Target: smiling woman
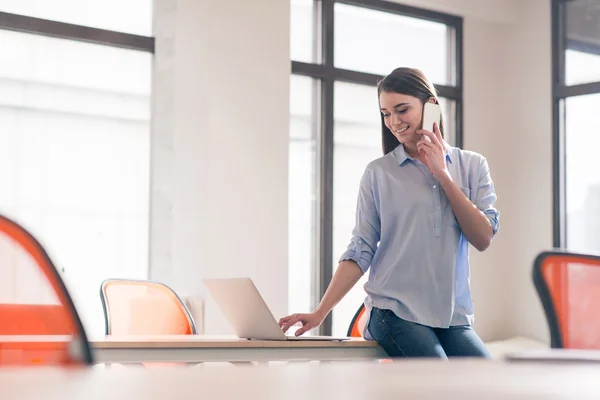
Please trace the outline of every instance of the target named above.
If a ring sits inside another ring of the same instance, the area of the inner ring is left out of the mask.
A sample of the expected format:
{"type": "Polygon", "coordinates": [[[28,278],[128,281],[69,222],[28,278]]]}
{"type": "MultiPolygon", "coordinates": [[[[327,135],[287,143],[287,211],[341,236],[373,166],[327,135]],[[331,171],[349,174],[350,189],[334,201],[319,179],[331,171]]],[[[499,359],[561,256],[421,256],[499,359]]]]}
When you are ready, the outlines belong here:
{"type": "Polygon", "coordinates": [[[370,274],[364,286],[367,296],[365,300],[366,320],[363,336],[367,339],[376,340],[391,357],[446,357],[465,356],[490,358],[489,353],[471,325],[474,318],[470,287],[469,243],[482,252],[489,246],[499,227],[499,214],[495,207],[496,195],[486,159],[481,155],[450,146],[444,139],[438,125],[434,124],[434,132],[421,129],[424,104],[438,101],[434,87],[420,70],[408,68],[397,68],[379,82],[377,90],[382,118],[383,155],[367,164],[360,180],[355,222],[349,245],[339,259],[339,265],[322,300],[312,313],[291,315],[282,319],[281,324],[284,330],[297,323],[304,325],[295,334],[302,334],[320,325],[332,309],[370,269],[370,274]]]}

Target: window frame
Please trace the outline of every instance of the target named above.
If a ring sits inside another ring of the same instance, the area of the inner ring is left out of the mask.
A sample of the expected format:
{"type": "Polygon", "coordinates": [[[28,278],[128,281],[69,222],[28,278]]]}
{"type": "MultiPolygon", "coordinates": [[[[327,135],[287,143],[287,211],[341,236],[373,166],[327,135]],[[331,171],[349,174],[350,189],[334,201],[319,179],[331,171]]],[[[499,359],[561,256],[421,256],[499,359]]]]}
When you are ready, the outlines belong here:
{"type": "MultiPolygon", "coordinates": [[[[311,77],[318,83],[314,92],[313,103],[317,110],[315,114],[318,120],[313,127],[313,137],[317,137],[316,196],[316,234],[314,239],[312,307],[315,307],[323,296],[332,278],[333,272],[333,180],[334,128],[334,85],[336,81],[366,85],[375,87],[381,75],[334,67],[334,5],[339,3],[414,18],[426,20],[445,24],[449,28],[448,41],[449,73],[454,79],[455,85],[441,85],[434,83],[440,96],[455,102],[455,147],[463,146],[463,17],[414,7],[383,0],[313,0],[313,58],[316,62],[310,63],[291,60],[291,73],[311,77]]],[[[332,335],[332,313],[330,313],[319,329],[320,335],[332,335]]]]}
{"type": "MultiPolygon", "coordinates": [[[[552,52],[552,156],[553,218],[553,248],[566,248],[568,243],[567,233],[566,190],[568,182],[566,182],[566,132],[565,104],[567,98],[592,94],[600,94],[600,81],[570,85],[566,85],[566,52],[568,48],[574,49],[589,50],[591,45],[568,40],[566,29],[566,5],[570,0],[552,0],[551,8],[552,52]]],[[[600,54],[600,46],[594,49],[594,54],[600,54]]]]}
{"type": "Polygon", "coordinates": [[[155,41],[154,37],[143,36],[108,30],[67,23],[10,13],[0,12],[0,30],[8,30],[57,38],[84,42],[128,49],[154,53],[155,49],[155,41]]]}

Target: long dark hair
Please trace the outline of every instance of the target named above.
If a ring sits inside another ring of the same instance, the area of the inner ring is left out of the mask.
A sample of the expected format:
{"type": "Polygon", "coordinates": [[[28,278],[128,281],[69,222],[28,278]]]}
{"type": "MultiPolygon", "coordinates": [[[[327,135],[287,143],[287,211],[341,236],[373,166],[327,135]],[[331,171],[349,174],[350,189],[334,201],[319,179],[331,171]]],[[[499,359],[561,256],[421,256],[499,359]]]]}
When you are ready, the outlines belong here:
{"type": "MultiPolygon", "coordinates": [[[[379,97],[382,92],[391,92],[416,97],[424,104],[433,96],[438,104],[437,96],[437,92],[434,86],[420,70],[411,68],[401,67],[396,69],[379,81],[377,87],[378,101],[379,103],[379,97]]],[[[395,149],[400,143],[384,123],[384,117],[380,112],[382,131],[382,147],[384,155],[395,149]]],[[[442,138],[444,138],[443,117],[439,127],[442,138]]]]}

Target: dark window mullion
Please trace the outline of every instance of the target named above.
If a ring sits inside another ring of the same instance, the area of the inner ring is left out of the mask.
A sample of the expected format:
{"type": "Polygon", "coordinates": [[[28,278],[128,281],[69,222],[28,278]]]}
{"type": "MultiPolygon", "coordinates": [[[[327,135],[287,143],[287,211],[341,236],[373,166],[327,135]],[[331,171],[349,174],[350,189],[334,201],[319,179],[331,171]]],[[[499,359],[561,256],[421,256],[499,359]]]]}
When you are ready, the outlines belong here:
{"type": "Polygon", "coordinates": [[[552,100],[553,118],[552,144],[553,160],[552,172],[553,180],[553,247],[565,247],[567,242],[566,231],[566,187],[565,172],[566,158],[565,124],[564,101],[559,96],[565,87],[565,55],[565,25],[566,17],[564,4],[557,0],[553,0],[551,5],[552,33],[552,86],[553,96],[552,100]]]}
{"type": "MultiPolygon", "coordinates": [[[[453,71],[453,80],[449,80],[449,83],[455,85],[458,99],[455,104],[455,141],[454,146],[463,148],[463,115],[464,111],[463,94],[463,19],[448,27],[449,32],[448,55],[449,68],[453,71]]],[[[441,89],[439,94],[442,94],[441,89]]]]}
{"type": "Polygon", "coordinates": [[[455,102],[455,141],[454,146],[459,148],[463,148],[463,122],[462,124],[463,118],[463,102],[461,98],[455,102]]]}
{"type": "MultiPolygon", "coordinates": [[[[322,0],[321,4],[322,60],[326,74],[322,82],[321,136],[319,154],[321,162],[319,191],[320,209],[318,244],[319,252],[319,263],[317,267],[320,273],[318,278],[319,300],[323,297],[331,280],[333,272],[333,168],[334,140],[333,136],[334,116],[334,78],[332,73],[334,65],[334,0],[322,0]]],[[[332,313],[330,313],[319,329],[320,335],[332,335],[332,313]]]]}
{"type": "Polygon", "coordinates": [[[155,38],[83,26],[61,22],[2,12],[0,12],[0,29],[3,29],[26,33],[84,42],[147,52],[154,53],[155,42],[155,38]]]}
{"type": "Polygon", "coordinates": [[[581,96],[586,95],[600,93],[600,81],[595,82],[590,82],[567,86],[565,85],[556,85],[553,97],[559,99],[569,97],[581,96]]]}

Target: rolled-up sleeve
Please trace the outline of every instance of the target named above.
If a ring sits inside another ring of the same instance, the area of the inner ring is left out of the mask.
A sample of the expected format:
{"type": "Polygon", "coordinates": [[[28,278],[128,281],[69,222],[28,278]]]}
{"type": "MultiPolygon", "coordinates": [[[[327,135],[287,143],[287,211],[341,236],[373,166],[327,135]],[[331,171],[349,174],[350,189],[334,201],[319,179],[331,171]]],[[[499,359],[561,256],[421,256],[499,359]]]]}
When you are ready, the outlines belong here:
{"type": "Polygon", "coordinates": [[[477,192],[475,200],[475,204],[487,217],[492,227],[494,237],[500,228],[499,217],[500,213],[495,207],[495,205],[497,198],[489,167],[486,159],[482,157],[480,166],[478,186],[477,192]]]}
{"type": "Polygon", "coordinates": [[[367,168],[362,176],[360,184],[355,217],[355,226],[352,232],[352,238],[347,248],[338,261],[351,260],[356,262],[365,274],[370,266],[380,239],[380,220],[373,189],[372,172],[367,168]]]}

